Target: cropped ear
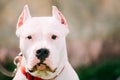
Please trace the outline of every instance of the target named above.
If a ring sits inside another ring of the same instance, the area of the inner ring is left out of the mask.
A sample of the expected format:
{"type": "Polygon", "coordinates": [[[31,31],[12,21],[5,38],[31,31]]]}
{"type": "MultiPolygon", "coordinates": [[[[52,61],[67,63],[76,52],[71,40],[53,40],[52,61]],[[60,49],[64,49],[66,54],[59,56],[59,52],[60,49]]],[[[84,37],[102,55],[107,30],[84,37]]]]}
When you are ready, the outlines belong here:
{"type": "Polygon", "coordinates": [[[60,23],[65,25],[66,27],[67,25],[67,23],[65,18],[62,13],[58,10],[56,6],[52,6],[52,11],[53,17],[57,18],[56,19],[60,21],[60,23]]]}
{"type": "Polygon", "coordinates": [[[25,5],[23,10],[18,20],[17,25],[17,29],[21,27],[29,17],[30,19],[31,17],[28,5],[25,5]]]}

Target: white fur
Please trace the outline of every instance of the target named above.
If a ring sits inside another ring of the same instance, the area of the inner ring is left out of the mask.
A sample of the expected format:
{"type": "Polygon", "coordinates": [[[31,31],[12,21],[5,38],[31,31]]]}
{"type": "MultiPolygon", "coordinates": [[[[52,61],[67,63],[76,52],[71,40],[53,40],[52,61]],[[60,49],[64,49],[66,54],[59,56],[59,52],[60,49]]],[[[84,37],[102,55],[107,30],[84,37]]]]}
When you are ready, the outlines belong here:
{"type": "MultiPolygon", "coordinates": [[[[47,72],[47,76],[46,73],[40,71],[36,71],[36,72],[30,74],[44,79],[51,79],[55,77],[56,76],[55,80],[79,80],[76,73],[75,72],[72,67],[69,63],[67,55],[66,46],[66,42],[65,38],[69,31],[67,25],[67,23],[64,17],[58,10],[54,5],[53,10],[53,16],[49,17],[31,17],[29,11],[28,6],[25,6],[25,7],[18,21],[16,34],[20,39],[20,47],[21,51],[23,54],[23,58],[21,64],[23,66],[27,69],[25,70],[33,68],[36,64],[40,62],[41,61],[37,59],[35,55],[37,49],[45,48],[49,49],[50,53],[49,57],[46,59],[45,63],[54,70],[54,69],[58,68],[57,69],[54,73],[50,72],[47,72]],[[57,35],[57,39],[56,40],[52,40],[51,37],[53,34],[57,35]],[[33,39],[32,40],[28,40],[26,37],[28,36],[31,35],[33,39]],[[21,20],[23,24],[19,24],[20,22],[21,20]],[[64,67],[64,69],[62,68],[64,67]],[[23,14],[25,15],[22,15],[23,14]],[[63,69],[63,72],[62,70],[63,69]]],[[[13,80],[27,80],[23,74],[21,72],[19,68],[16,74],[16,75],[13,80]]]]}

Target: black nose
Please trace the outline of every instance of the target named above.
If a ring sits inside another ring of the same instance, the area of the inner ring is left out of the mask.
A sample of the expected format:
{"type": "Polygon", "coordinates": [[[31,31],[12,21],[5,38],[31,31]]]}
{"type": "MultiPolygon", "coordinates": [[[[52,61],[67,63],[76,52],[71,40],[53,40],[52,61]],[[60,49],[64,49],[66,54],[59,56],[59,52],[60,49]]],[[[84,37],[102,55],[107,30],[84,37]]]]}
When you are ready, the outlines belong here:
{"type": "Polygon", "coordinates": [[[40,48],[42,49],[38,49],[36,52],[36,56],[39,60],[40,58],[41,64],[49,55],[49,50],[45,48],[40,48]]]}

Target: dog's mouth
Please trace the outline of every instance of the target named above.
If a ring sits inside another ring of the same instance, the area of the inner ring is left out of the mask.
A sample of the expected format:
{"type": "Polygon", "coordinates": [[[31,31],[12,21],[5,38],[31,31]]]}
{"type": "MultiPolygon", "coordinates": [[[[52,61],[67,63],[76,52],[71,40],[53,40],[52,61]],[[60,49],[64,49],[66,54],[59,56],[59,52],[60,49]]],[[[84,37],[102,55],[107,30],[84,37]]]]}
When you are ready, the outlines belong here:
{"type": "Polygon", "coordinates": [[[53,69],[46,64],[44,63],[39,63],[35,65],[32,69],[28,69],[30,73],[31,72],[32,73],[36,71],[48,71],[54,73],[55,72],[57,68],[53,70],[53,69]]]}

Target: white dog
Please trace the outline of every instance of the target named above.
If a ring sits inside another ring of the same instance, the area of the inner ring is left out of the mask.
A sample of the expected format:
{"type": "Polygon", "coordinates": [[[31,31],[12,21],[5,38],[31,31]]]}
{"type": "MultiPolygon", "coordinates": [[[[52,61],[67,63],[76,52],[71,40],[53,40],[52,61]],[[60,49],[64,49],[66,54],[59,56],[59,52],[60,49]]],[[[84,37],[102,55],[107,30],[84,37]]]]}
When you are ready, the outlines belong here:
{"type": "Polygon", "coordinates": [[[33,17],[31,16],[27,5],[26,5],[23,10],[23,11],[20,16],[17,25],[17,29],[16,33],[17,35],[20,39],[20,47],[22,55],[21,58],[22,58],[20,62],[19,62],[20,64],[16,74],[13,80],[79,80],[77,75],[75,71],[74,71],[72,67],[69,63],[67,55],[66,46],[66,42],[65,38],[68,33],[69,32],[67,23],[64,17],[58,9],[54,6],[53,5],[52,12],[53,16],[47,17],[33,17]]]}

